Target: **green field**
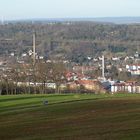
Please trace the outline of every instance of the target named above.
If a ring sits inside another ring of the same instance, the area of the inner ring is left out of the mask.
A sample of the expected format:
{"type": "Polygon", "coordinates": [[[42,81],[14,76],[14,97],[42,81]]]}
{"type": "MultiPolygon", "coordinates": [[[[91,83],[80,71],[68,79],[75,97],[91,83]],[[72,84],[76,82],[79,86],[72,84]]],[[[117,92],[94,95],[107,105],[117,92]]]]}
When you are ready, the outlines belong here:
{"type": "Polygon", "coordinates": [[[107,95],[95,95],[85,94],[81,95],[77,94],[59,95],[53,94],[55,95],[29,95],[7,96],[0,96],[0,140],[140,140],[140,95],[136,94],[129,94],[107,95]],[[48,99],[48,105],[44,105],[43,102],[48,99]]]}

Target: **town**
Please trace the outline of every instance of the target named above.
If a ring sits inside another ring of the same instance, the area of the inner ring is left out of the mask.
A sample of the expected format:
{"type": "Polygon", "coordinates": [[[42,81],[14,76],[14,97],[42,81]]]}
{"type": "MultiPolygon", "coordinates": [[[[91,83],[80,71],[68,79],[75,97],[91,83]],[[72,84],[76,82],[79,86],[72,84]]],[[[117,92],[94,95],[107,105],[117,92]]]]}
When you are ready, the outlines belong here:
{"type": "Polygon", "coordinates": [[[86,62],[80,64],[72,61],[68,59],[58,59],[60,60],[52,59],[46,59],[44,55],[39,55],[36,49],[36,36],[37,35],[33,34],[32,43],[33,41],[33,47],[17,56],[17,55],[14,51],[9,53],[4,56],[1,55],[0,60],[0,93],[1,95],[10,94],[33,93],[93,93],[97,94],[100,93],[140,93],[140,52],[135,52],[132,56],[125,55],[127,56],[118,56],[108,55],[104,53],[98,56],[86,56],[86,62]]]}
{"type": "Polygon", "coordinates": [[[0,3],[0,140],[140,140],[140,0],[76,0],[1,0],[0,3]]]}

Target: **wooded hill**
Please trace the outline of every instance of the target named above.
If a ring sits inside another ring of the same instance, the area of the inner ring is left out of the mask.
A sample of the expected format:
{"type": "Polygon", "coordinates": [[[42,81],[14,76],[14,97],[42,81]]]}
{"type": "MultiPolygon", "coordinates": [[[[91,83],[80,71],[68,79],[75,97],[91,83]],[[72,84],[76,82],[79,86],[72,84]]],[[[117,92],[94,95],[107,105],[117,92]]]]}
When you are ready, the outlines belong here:
{"type": "Polygon", "coordinates": [[[22,23],[11,23],[3,25],[0,25],[0,55],[7,54],[14,52],[18,55],[22,53],[27,52],[32,48],[32,35],[35,30],[36,36],[37,50],[38,54],[42,55],[49,58],[51,57],[53,58],[70,59],[73,61],[79,61],[80,59],[84,59],[84,57],[91,56],[95,57],[102,52],[112,53],[115,54],[122,52],[128,55],[140,50],[140,24],[132,24],[128,25],[122,24],[123,25],[111,24],[107,24],[91,22],[73,22],[51,23],[22,23]]]}

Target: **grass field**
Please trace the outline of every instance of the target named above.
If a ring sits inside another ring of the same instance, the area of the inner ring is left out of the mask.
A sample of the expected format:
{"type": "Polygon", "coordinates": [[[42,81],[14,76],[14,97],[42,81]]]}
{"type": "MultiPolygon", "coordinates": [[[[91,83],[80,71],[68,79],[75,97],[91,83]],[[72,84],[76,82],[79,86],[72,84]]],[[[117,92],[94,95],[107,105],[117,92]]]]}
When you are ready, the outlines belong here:
{"type": "Polygon", "coordinates": [[[71,94],[67,95],[29,95],[7,96],[0,96],[0,140],[140,140],[140,95],[136,94],[132,94],[104,95],[89,95],[91,94],[83,95],[76,95],[71,94]],[[43,102],[48,99],[48,105],[44,105],[43,102]]]}

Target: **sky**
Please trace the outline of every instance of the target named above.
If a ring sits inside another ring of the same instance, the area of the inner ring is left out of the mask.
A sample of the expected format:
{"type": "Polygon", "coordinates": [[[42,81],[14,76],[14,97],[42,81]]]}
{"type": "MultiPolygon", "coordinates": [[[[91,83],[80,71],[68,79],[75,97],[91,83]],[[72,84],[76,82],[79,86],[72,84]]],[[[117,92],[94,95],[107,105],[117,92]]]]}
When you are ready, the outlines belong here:
{"type": "Polygon", "coordinates": [[[140,0],[0,0],[0,18],[6,20],[28,19],[39,18],[86,18],[105,17],[131,17],[136,16],[134,17],[140,16],[140,0]]]}

